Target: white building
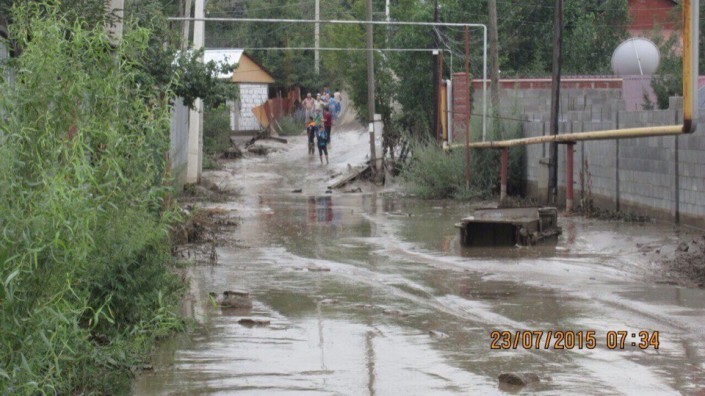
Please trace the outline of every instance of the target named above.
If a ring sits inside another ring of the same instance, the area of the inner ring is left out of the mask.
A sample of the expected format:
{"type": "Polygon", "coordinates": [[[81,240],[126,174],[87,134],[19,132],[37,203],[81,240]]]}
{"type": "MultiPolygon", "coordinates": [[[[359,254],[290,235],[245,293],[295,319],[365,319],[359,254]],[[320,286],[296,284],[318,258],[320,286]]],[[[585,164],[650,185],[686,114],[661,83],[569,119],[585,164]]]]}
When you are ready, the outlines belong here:
{"type": "Polygon", "coordinates": [[[222,78],[229,78],[234,83],[239,85],[240,96],[237,101],[229,103],[231,109],[230,122],[231,129],[235,131],[252,131],[260,129],[260,124],[251,109],[261,105],[269,99],[269,84],[274,83],[274,79],[269,72],[241,49],[212,49],[204,51],[204,62],[211,61],[233,63],[238,64],[231,76],[226,74],[221,75],[222,78]]]}

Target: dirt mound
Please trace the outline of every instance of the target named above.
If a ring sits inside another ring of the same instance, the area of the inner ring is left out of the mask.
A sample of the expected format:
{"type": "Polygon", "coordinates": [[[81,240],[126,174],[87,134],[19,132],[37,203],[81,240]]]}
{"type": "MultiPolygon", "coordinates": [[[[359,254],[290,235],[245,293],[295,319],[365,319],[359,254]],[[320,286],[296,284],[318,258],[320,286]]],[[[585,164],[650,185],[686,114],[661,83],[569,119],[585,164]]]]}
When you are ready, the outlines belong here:
{"type": "Polygon", "coordinates": [[[662,261],[662,266],[668,279],[685,286],[696,287],[705,287],[705,235],[698,238],[693,238],[688,241],[682,241],[675,250],[675,257],[666,259],[662,261]]]}

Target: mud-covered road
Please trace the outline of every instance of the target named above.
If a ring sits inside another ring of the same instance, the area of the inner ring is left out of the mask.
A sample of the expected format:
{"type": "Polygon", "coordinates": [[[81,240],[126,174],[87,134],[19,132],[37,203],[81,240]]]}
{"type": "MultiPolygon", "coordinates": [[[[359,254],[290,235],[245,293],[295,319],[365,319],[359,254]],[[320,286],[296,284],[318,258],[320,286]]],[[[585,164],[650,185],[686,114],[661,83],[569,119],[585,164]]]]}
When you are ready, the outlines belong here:
{"type": "Polygon", "coordinates": [[[331,164],[325,167],[307,156],[304,137],[291,138],[286,151],[230,162],[223,171],[207,172],[205,177],[223,188],[239,191],[230,201],[209,205],[235,211],[242,221],[226,238],[235,242],[218,247],[218,265],[195,265],[190,271],[194,301],[193,315],[204,324],[200,330],[165,343],[155,358],[154,371],[141,375],[134,388],[137,395],[320,394],[363,395],[495,394],[507,391],[540,392],[552,394],[700,394],[705,388],[705,291],[657,283],[652,256],[643,254],[643,246],[663,246],[663,255],[674,249],[676,234],[670,225],[638,225],[560,218],[564,232],[555,248],[520,248],[473,251],[460,248],[454,223],[472,211],[465,203],[417,201],[365,186],[362,193],[324,192],[332,176],[363,160],[368,147],[366,133],[337,130],[332,137],[331,164]],[[543,349],[547,333],[531,333],[543,337],[540,347],[503,350],[491,349],[491,331],[524,331],[595,331],[594,349],[575,342],[573,349],[543,349]],[[209,303],[208,292],[243,288],[254,295],[254,309],[247,313],[222,311],[209,303]],[[499,388],[497,376],[509,372],[535,373],[541,380],[521,389],[499,388]],[[659,349],[634,346],[640,331],[659,332],[659,349]],[[267,318],[272,322],[267,327],[246,327],[237,323],[242,316],[267,318]],[[623,348],[608,349],[610,331],[627,331],[623,348]]]}

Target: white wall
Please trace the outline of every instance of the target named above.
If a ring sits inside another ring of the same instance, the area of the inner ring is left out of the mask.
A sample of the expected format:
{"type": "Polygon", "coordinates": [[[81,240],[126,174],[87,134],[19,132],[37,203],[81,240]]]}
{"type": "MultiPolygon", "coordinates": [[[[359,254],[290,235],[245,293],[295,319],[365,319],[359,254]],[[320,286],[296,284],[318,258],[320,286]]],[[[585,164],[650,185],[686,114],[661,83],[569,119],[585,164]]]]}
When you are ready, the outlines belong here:
{"type": "Polygon", "coordinates": [[[171,110],[171,124],[170,151],[169,155],[171,171],[176,186],[179,191],[186,182],[188,157],[189,119],[189,108],[183,104],[182,98],[177,98],[171,110]]]}
{"type": "Polygon", "coordinates": [[[239,131],[259,130],[260,126],[251,109],[262,104],[268,100],[268,84],[240,84],[240,98],[233,107],[231,118],[231,129],[239,131]]]}

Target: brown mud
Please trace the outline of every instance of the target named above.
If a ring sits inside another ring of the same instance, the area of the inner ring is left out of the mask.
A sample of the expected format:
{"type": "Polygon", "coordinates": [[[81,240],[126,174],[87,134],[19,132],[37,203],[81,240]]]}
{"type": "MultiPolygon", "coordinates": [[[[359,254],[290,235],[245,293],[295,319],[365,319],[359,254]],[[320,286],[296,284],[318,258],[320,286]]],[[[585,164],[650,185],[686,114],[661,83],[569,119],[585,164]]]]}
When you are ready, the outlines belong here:
{"type": "MultiPolygon", "coordinates": [[[[341,129],[333,131],[330,165],[321,165],[317,156],[308,157],[305,136],[293,136],[285,149],[262,156],[247,156],[203,175],[223,191],[238,191],[221,201],[203,201],[193,205],[238,219],[238,226],[219,229],[214,237],[230,242],[213,244],[218,265],[189,266],[190,301],[184,312],[203,324],[197,331],[166,341],[154,355],[153,371],[140,375],[133,390],[136,395],[325,394],[375,395],[544,393],[553,394],[697,394],[705,389],[705,290],[663,282],[661,260],[675,253],[684,235],[669,225],[654,223],[637,224],[570,217],[559,218],[563,232],[556,245],[526,248],[470,249],[461,247],[454,223],[471,213],[474,206],[464,202],[415,200],[361,181],[332,192],[327,187],[364,161],[370,145],[365,129],[341,129]],[[575,345],[570,348],[491,348],[493,330],[511,332],[536,331],[596,331],[595,348],[575,345]],[[252,297],[252,307],[234,309],[214,304],[210,292],[218,296],[236,289],[252,297]],[[659,348],[638,348],[638,331],[659,332],[659,348]],[[607,333],[624,330],[629,334],[623,346],[608,345],[607,333]]],[[[698,250],[690,245],[688,254],[698,250]]]]}

